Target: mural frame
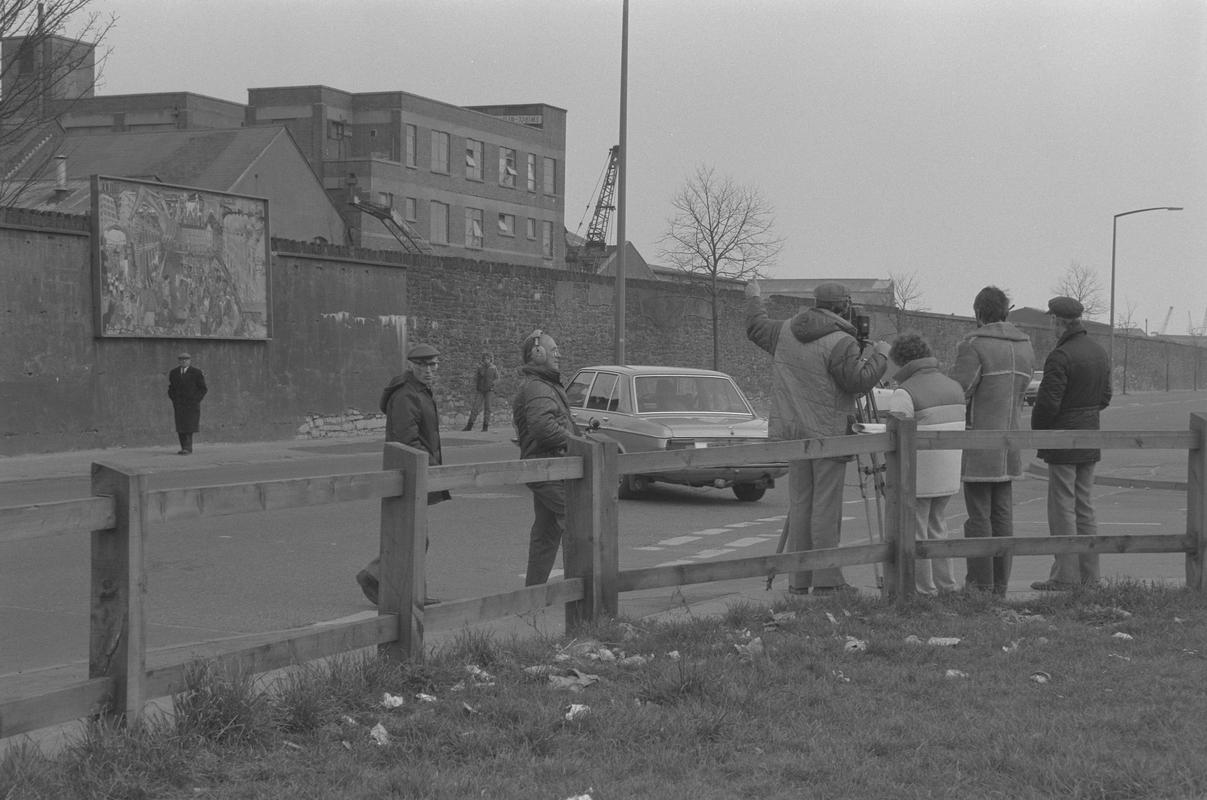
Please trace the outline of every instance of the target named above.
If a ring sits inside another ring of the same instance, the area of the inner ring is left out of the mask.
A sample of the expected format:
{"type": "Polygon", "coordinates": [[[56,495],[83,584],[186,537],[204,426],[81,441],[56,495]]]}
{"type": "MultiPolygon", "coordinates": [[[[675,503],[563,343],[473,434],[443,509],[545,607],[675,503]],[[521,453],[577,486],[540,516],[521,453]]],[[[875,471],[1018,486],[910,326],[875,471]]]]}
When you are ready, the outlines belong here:
{"type": "Polygon", "coordinates": [[[99,338],[148,338],[262,341],[271,340],[271,248],[268,199],[146,180],[91,175],[91,249],[95,335],[99,338]]]}

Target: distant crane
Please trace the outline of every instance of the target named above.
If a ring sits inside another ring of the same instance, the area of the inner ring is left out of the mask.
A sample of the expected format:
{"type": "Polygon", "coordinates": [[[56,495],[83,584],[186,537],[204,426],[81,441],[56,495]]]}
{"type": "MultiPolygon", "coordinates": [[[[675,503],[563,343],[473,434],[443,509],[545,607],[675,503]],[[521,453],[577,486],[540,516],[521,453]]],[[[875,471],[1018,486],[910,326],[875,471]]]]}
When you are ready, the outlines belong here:
{"type": "Polygon", "coordinates": [[[1169,323],[1174,307],[1170,306],[1168,311],[1160,328],[1158,335],[1162,336],[1166,334],[1169,323]]]}
{"type": "Polygon", "coordinates": [[[1187,312],[1188,320],[1188,331],[1189,335],[1198,337],[1207,336],[1207,309],[1205,309],[1203,319],[1201,325],[1197,328],[1193,327],[1191,316],[1189,311],[1187,312]]]}
{"type": "Polygon", "coordinates": [[[567,260],[577,263],[582,270],[594,272],[607,254],[607,238],[612,214],[615,210],[614,199],[618,167],[618,145],[613,145],[610,149],[594,206],[594,211],[587,230],[586,238],[582,245],[575,248],[568,248],[567,260]]]}

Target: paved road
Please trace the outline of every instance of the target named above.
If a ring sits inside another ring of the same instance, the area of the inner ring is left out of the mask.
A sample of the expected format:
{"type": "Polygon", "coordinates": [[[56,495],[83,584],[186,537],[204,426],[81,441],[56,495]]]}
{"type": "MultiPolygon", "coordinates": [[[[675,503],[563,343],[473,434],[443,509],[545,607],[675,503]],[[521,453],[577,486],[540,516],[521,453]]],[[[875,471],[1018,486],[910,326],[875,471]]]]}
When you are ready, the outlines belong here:
{"type": "MultiPolygon", "coordinates": [[[[153,646],[201,641],[372,614],[351,577],[376,547],[377,503],[367,502],[185,523],[154,530],[148,546],[148,637],[153,646]]],[[[153,471],[157,487],[376,469],[380,459],[380,442],[362,441],[333,443],[200,446],[192,470],[168,448],[0,459],[0,506],[87,494],[87,464],[94,460],[114,460],[153,471]]],[[[64,663],[79,674],[87,651],[87,537],[63,536],[0,545],[0,676],[64,663]]],[[[621,503],[622,569],[771,553],[774,549],[786,501],[782,486],[772,490],[759,503],[740,503],[727,491],[657,486],[647,498],[621,503]]],[[[460,492],[454,501],[433,508],[429,593],[446,597],[483,595],[521,585],[532,502],[522,486],[460,492]]],[[[1182,532],[1185,526],[1185,496],[1173,491],[1098,486],[1096,500],[1103,532],[1182,532]]],[[[1191,410],[1207,410],[1207,394],[1173,393],[1122,397],[1104,418],[1109,428],[1185,428],[1191,410]]],[[[633,617],[737,597],[774,601],[786,584],[782,577],[771,594],[755,579],[624,596],[621,611],[633,617]]],[[[1109,454],[1100,472],[1185,480],[1185,453],[1123,451],[1109,454]]],[[[1151,580],[1184,580],[1183,558],[1166,555],[1104,556],[1102,573],[1151,580]]],[[[516,452],[503,433],[447,435],[446,453],[451,464],[510,459],[516,452]]],[[[1017,483],[1015,519],[1018,535],[1046,535],[1045,482],[1034,476],[1017,483]]],[[[869,523],[852,468],[844,506],[844,543],[867,541],[869,523]]],[[[1030,582],[1045,576],[1050,557],[1017,558],[1010,592],[1026,596],[1030,582]]],[[[847,578],[864,589],[875,590],[875,574],[871,566],[849,569],[847,578]]],[[[513,621],[513,628],[544,625],[558,631],[560,616],[513,621]]],[[[965,512],[957,496],[949,508],[949,526],[958,534],[965,512]]]]}

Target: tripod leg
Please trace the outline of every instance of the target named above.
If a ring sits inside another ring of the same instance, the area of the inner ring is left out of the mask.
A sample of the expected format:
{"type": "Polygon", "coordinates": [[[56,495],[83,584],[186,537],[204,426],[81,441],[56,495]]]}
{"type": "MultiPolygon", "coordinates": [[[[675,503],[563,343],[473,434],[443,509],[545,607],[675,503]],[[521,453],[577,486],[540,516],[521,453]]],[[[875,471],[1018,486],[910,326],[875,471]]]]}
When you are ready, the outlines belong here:
{"type": "MultiPolygon", "coordinates": [[[[876,527],[873,528],[873,518],[869,499],[866,487],[866,475],[864,469],[863,459],[857,455],[856,460],[861,496],[863,500],[868,527],[868,535],[869,543],[876,543],[883,540],[882,514],[878,495],[876,499],[876,527]]],[[[877,562],[873,564],[876,584],[878,588],[883,588],[883,578],[880,564],[877,562]]]]}
{"type": "MultiPolygon", "coordinates": [[[[775,554],[778,555],[784,552],[789,532],[789,520],[786,514],[783,526],[776,548],[775,554]]],[[[769,572],[766,583],[765,590],[769,591],[772,587],[773,582],[776,574],[774,570],[769,572]]]]}

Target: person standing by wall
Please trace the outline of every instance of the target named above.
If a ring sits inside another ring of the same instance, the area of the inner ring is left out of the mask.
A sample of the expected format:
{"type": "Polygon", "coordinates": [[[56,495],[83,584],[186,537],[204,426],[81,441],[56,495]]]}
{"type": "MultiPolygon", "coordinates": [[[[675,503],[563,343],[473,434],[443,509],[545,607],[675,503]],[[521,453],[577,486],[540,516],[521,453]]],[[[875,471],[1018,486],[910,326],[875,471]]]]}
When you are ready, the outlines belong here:
{"type": "Polygon", "coordinates": [[[199,369],[191,365],[191,355],[187,352],[181,352],[178,357],[178,366],[169,372],[169,380],[168,395],[173,405],[175,424],[179,442],[178,455],[190,455],[193,451],[193,435],[199,431],[200,405],[208,391],[203,372],[199,369]]]}
{"type": "MultiPolygon", "coordinates": [[[[410,348],[407,353],[409,369],[391,379],[383,390],[379,403],[380,410],[386,414],[386,442],[396,442],[427,452],[429,466],[436,466],[442,463],[439,417],[432,390],[439,365],[439,351],[431,345],[421,343],[410,348]]],[[[365,595],[374,605],[378,604],[380,572],[380,555],[356,574],[356,579],[365,595]]],[[[428,492],[427,504],[430,506],[450,499],[450,492],[428,492]]],[[[425,606],[441,602],[425,595],[425,606]]]]}
{"type": "MultiPolygon", "coordinates": [[[[856,397],[872,390],[887,370],[889,345],[884,341],[865,346],[856,338],[856,329],[848,319],[851,304],[847,289],[840,283],[822,283],[815,289],[816,307],[804,309],[787,320],[769,319],[757,280],[747,283],[746,331],[749,339],[773,357],[769,438],[789,440],[846,435],[856,415],[856,397]]],[[[788,544],[795,551],[838,547],[840,541],[843,491],[849,457],[792,461],[789,474],[788,544]]],[[[794,594],[824,594],[849,588],[840,567],[792,573],[789,591],[794,594]]]]}
{"type": "MultiPolygon", "coordinates": [[[[522,360],[521,385],[513,401],[513,422],[517,433],[522,459],[558,457],[566,454],[569,441],[578,435],[560,377],[560,350],[552,337],[538,329],[524,339],[521,349],[522,360]]],[[[533,496],[534,520],[531,528],[525,586],[546,583],[552,570],[565,529],[566,505],[566,488],[563,480],[528,483],[533,496]]]]}
{"type": "MultiPolygon", "coordinates": [[[[1104,349],[1089,337],[1081,322],[1083,307],[1076,299],[1062,296],[1049,299],[1048,310],[1058,342],[1045,361],[1043,374],[1032,413],[1031,426],[1033,430],[1099,430],[1100,412],[1108,406],[1112,397],[1110,360],[1104,349]]],[[[1102,456],[1099,449],[1053,449],[1038,451],[1039,457],[1047,463],[1049,472],[1047,502],[1049,533],[1054,536],[1095,536],[1097,531],[1091,495],[1095,466],[1102,456]]],[[[1041,591],[1057,591],[1073,589],[1080,585],[1097,583],[1099,578],[1099,558],[1097,553],[1071,554],[1056,554],[1048,580],[1033,582],[1030,588],[1041,591]]]]}
{"type": "Polygon", "coordinates": [[[491,402],[494,387],[499,378],[499,372],[493,361],[493,355],[488,352],[484,352],[480,363],[475,373],[474,393],[471,399],[471,405],[468,421],[463,430],[468,431],[473,429],[479,410],[482,410],[482,432],[488,431],[491,414],[491,402]]]}
{"type": "MultiPolygon", "coordinates": [[[[986,286],[975,296],[973,308],[978,327],[958,344],[955,364],[949,375],[962,386],[965,394],[967,430],[1019,430],[1024,392],[1034,369],[1034,352],[1028,336],[1006,320],[1011,306],[1005,292],[994,286],[986,286]]],[[[1012,505],[1012,482],[1022,476],[1022,460],[1017,447],[963,451],[962,476],[967,519],[964,526],[964,538],[1013,536],[1012,505]]],[[[1013,559],[1008,556],[967,558],[966,587],[1003,595],[1007,592],[1013,559]]]]}
{"type": "MultiPolygon", "coordinates": [[[[905,333],[893,341],[889,359],[899,368],[894,377],[898,385],[890,397],[888,410],[915,419],[918,430],[965,430],[964,392],[959,383],[941,373],[928,343],[917,333],[905,333]]],[[[946,538],[945,512],[950,499],[960,488],[961,450],[924,450],[917,453],[916,480],[917,539],[941,540],[946,538]]],[[[959,589],[952,575],[950,558],[918,559],[915,566],[915,584],[917,593],[930,595],[959,589]]]]}

